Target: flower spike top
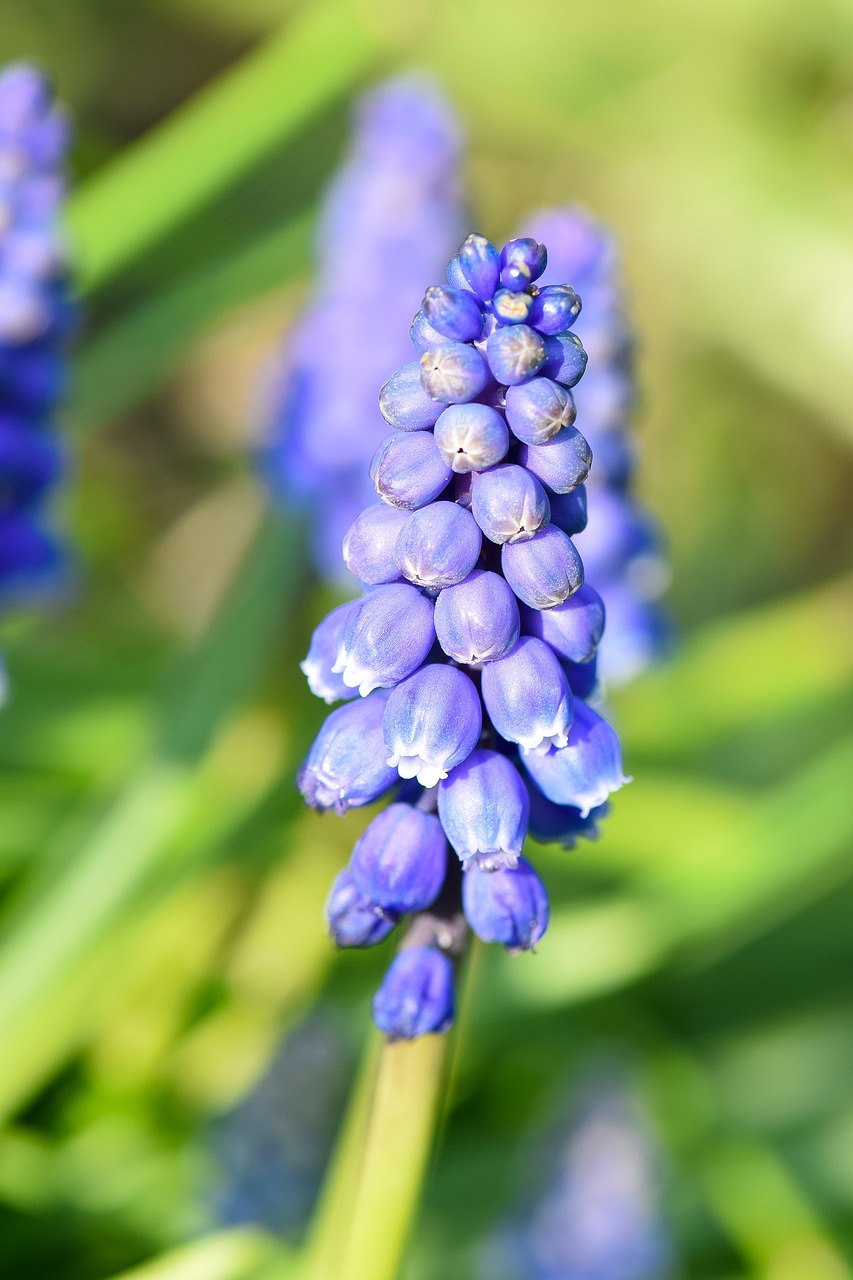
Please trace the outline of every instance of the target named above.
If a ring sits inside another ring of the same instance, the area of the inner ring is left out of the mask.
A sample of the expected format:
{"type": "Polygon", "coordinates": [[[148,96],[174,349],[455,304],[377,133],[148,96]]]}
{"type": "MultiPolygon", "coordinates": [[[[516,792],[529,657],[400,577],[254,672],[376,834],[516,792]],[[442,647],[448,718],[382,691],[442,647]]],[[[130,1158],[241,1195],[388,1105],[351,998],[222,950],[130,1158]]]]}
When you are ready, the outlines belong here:
{"type": "Polygon", "coordinates": [[[584,699],[596,682],[589,672],[604,629],[604,610],[571,537],[580,525],[576,495],[591,467],[590,447],[576,428],[572,390],[584,373],[588,357],[572,329],[582,303],[570,284],[537,286],[548,262],[545,246],[530,238],[512,240],[501,249],[476,233],[466,239],[447,267],[447,284],[428,287],[410,331],[416,356],[389,376],[378,397],[382,415],[393,430],[379,445],[370,470],[378,501],[358,516],[342,542],[346,566],[365,588],[363,597],[334,611],[317,629],[303,667],[312,690],[329,702],[345,702],[328,716],[299,775],[299,788],[309,805],[342,813],[394,791],[392,803],[371,822],[333,888],[326,910],[331,933],[339,945],[373,946],[408,915],[412,922],[374,1002],[374,1019],[391,1038],[407,1038],[447,1029],[453,1018],[453,965],[468,929],[513,951],[532,950],[548,928],[548,896],[534,868],[521,855],[528,831],[571,844],[578,835],[595,835],[595,817],[624,779],[617,734],[584,699]]]}
{"type": "Polygon", "coordinates": [[[51,419],[63,387],[65,370],[64,347],[74,310],[68,298],[67,268],[60,220],[65,193],[64,163],[70,128],[43,73],[26,63],[13,63],[0,72],[0,605],[7,606],[56,588],[63,560],[45,515],[45,499],[61,475],[64,456],[51,419]]]}

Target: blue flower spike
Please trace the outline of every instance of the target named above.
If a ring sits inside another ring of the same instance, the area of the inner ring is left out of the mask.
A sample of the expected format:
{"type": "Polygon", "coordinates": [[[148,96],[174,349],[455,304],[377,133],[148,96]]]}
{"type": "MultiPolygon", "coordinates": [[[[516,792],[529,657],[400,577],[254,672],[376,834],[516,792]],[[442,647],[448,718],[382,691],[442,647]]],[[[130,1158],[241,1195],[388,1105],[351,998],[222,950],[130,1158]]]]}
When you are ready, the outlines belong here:
{"type": "MultiPolygon", "coordinates": [[[[66,349],[76,310],[71,294],[62,219],[66,189],[65,162],[71,129],[46,77],[35,67],[21,61],[0,69],[0,604],[7,608],[54,595],[63,584],[66,557],[51,525],[50,498],[65,469],[65,453],[53,419],[66,382],[66,349]]],[[[0,701],[5,690],[5,678],[0,667],[0,701]]]]}
{"type": "MultiPolygon", "coordinates": [[[[352,699],[329,715],[299,777],[307,802],[339,811],[369,803],[394,787],[391,804],[372,819],[336,884],[327,913],[334,938],[345,945],[373,946],[407,917],[402,943],[373,1002],[374,1021],[392,1040],[445,1031],[453,1019],[454,969],[469,930],[513,953],[533,950],[548,928],[546,887],[522,853],[527,836],[564,843],[595,836],[608,796],[624,783],[618,737],[585,699],[597,690],[596,655],[604,629],[604,604],[585,578],[584,564],[571,536],[585,530],[591,450],[575,424],[576,402],[571,390],[585,372],[586,352],[570,328],[580,316],[580,298],[570,284],[537,285],[549,262],[544,244],[526,236],[499,249],[476,233],[466,239],[447,267],[447,281],[428,288],[410,331],[416,358],[400,366],[381,388],[381,411],[393,431],[379,446],[370,472],[379,498],[352,522],[343,542],[345,564],[366,589],[362,598],[337,610],[316,631],[303,668],[313,691],[328,701],[352,699]]],[[[600,530],[590,545],[603,563],[629,545],[636,560],[646,545],[631,521],[620,519],[609,540],[600,530]]]]}

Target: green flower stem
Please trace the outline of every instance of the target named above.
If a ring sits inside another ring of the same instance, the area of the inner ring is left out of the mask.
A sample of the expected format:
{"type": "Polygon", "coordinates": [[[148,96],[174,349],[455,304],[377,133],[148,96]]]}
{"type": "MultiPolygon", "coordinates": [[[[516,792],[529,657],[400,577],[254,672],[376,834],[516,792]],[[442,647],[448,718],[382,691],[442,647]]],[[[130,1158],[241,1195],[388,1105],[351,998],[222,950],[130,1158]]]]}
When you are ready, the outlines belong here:
{"type": "Polygon", "coordinates": [[[441,1105],[448,1048],[447,1035],[430,1035],[411,1042],[386,1043],[382,1048],[351,1217],[344,1240],[338,1272],[327,1280],[396,1280],[417,1210],[441,1105]]]}
{"type": "Polygon", "coordinates": [[[83,292],[96,289],[229,187],[367,72],[377,53],[374,37],[359,21],[349,0],[315,0],[279,33],[244,58],[90,180],[69,203],[69,226],[78,257],[77,280],[83,292]]]}
{"type": "Polygon", "coordinates": [[[309,1236],[300,1261],[298,1280],[337,1280],[341,1263],[341,1257],[359,1183],[370,1114],[383,1042],[379,1034],[371,1029],[366,1046],[360,1070],[352,1092],[333,1156],[314,1215],[309,1236]]]}

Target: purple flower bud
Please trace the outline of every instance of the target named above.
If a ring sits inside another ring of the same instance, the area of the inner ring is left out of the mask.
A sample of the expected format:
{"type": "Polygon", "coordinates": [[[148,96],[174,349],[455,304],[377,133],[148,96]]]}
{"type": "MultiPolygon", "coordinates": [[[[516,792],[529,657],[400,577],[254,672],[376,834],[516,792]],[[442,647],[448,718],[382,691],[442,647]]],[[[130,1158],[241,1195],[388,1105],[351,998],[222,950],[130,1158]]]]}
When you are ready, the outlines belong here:
{"type": "Polygon", "coordinates": [[[519,637],[520,625],[518,606],[512,591],[503,577],[496,573],[475,569],[463,582],[443,590],[436,601],[434,623],[437,637],[443,651],[457,662],[477,666],[501,657],[513,647],[519,637]]]}
{"type": "Polygon", "coordinates": [[[464,865],[475,861],[484,871],[516,866],[526,834],[529,811],[529,796],[519,773],[510,760],[494,751],[477,749],[439,784],[438,811],[446,836],[464,865]]]}
{"type": "Polygon", "coordinates": [[[409,510],[415,510],[433,501],[446,487],[453,475],[440,453],[431,432],[420,432],[412,434],[392,434],[385,438],[376,451],[370,467],[370,475],[378,495],[389,505],[409,510]]]}
{"type": "Polygon", "coordinates": [[[423,300],[422,309],[431,325],[444,337],[461,342],[468,342],[480,338],[483,325],[483,313],[471,293],[434,286],[427,289],[423,300]]]}
{"type": "Polygon", "coordinates": [[[547,359],[543,361],[542,370],[544,374],[568,387],[572,387],[581,379],[587,364],[587,355],[578,337],[571,332],[547,337],[544,342],[547,352],[547,359]]]}
{"type": "Polygon", "coordinates": [[[502,415],[495,409],[486,405],[474,403],[462,405],[452,405],[443,411],[435,426],[435,441],[445,462],[457,473],[484,470],[501,461],[509,446],[509,433],[502,415]]]}
{"type": "Polygon", "coordinates": [[[356,844],[350,860],[350,873],[355,886],[364,897],[387,913],[398,915],[424,910],[432,904],[442,887],[447,867],[447,843],[440,823],[435,814],[423,812],[405,803],[394,803],[376,816],[356,844]]]}
{"type": "Polygon", "coordinates": [[[348,570],[362,582],[368,585],[385,584],[399,580],[400,572],[395,557],[395,546],[399,533],[409,517],[408,512],[380,503],[363,510],[350,527],[343,540],[342,548],[343,558],[348,570]]]}
{"type": "Polygon", "coordinates": [[[550,504],[544,489],[537,479],[522,467],[512,464],[505,464],[493,468],[476,477],[473,484],[471,509],[474,519],[489,539],[498,544],[528,539],[549,522],[550,504]]]}
{"type": "Polygon", "coordinates": [[[592,659],[604,632],[605,622],[605,610],[603,600],[590,585],[583,585],[571,598],[556,606],[542,610],[522,608],[522,620],[524,631],[529,635],[538,637],[552,648],[560,658],[573,663],[587,663],[592,659]]]}
{"type": "Polygon", "coordinates": [[[583,531],[586,526],[588,517],[587,504],[587,494],[585,485],[581,485],[568,494],[553,494],[550,499],[551,513],[551,522],[571,536],[583,531]]]}
{"type": "Polygon", "coordinates": [[[336,709],[326,719],[297,777],[298,787],[307,804],[318,809],[335,808],[338,814],[373,801],[396,781],[397,773],[387,765],[382,732],[382,718],[385,707],[385,696],[380,693],[336,709]]]}
{"type": "MultiPolygon", "coordinates": [[[[452,340],[439,333],[430,323],[423,310],[419,310],[415,316],[410,329],[410,337],[412,344],[417,352],[422,353],[432,348],[441,346],[452,340]]],[[[418,361],[418,376],[420,376],[420,366],[418,361]]]]}
{"type": "Polygon", "coordinates": [[[484,942],[501,944],[512,953],[533,949],[545,933],[549,919],[549,903],[545,886],[531,865],[521,857],[515,868],[484,871],[476,866],[470,867],[463,876],[462,892],[465,915],[475,934],[484,942]]]}
{"type": "Polygon", "coordinates": [[[426,1034],[446,1032],[452,1024],[454,1016],[454,974],[452,962],[444,953],[432,947],[411,947],[398,952],[373,999],[372,1014],[375,1025],[392,1040],[410,1040],[426,1034]]]}
{"type": "Polygon", "coordinates": [[[579,555],[570,539],[559,529],[549,524],[526,541],[504,544],[501,554],[501,563],[504,574],[516,596],[524,603],[536,609],[548,609],[560,604],[580,588],[584,580],[584,569],[579,555]]]}
{"type": "Polygon", "coordinates": [[[480,353],[472,346],[457,341],[425,351],[420,360],[421,378],[424,390],[432,400],[444,404],[464,403],[472,400],[484,390],[489,381],[489,372],[480,353]]]}
{"type": "Polygon", "coordinates": [[[479,697],[473,683],[465,673],[449,665],[428,665],[398,685],[389,697],[383,720],[384,741],[389,755],[387,762],[405,779],[416,778],[426,789],[434,786],[454,768],[465,760],[476,746],[482,729],[482,711],[479,697]]]}
{"type": "Polygon", "coordinates": [[[386,938],[396,925],[397,919],[395,915],[384,911],[366,897],[356,886],[348,868],[344,868],[335,879],[325,906],[325,912],[330,934],[337,946],[365,948],[378,944],[386,938]]]}
{"type": "Polygon", "coordinates": [[[520,238],[508,242],[501,251],[500,258],[501,271],[500,276],[501,283],[505,288],[516,291],[524,290],[546,270],[548,257],[546,247],[530,238],[520,238]]]}
{"type": "Polygon", "coordinates": [[[571,393],[558,383],[538,376],[525,384],[509,387],[506,394],[506,419],[517,439],[529,444],[544,444],[564,428],[573,425],[576,415],[575,405],[571,393]]]}
{"type": "Polygon", "coordinates": [[[522,754],[523,762],[533,780],[547,798],[558,804],[576,806],[584,818],[607,799],[608,795],[630,780],[622,772],[621,750],[618,736],[609,724],[584,702],[576,701],[575,715],[567,747],[551,749],[546,755],[522,754]]]}
{"type": "Polygon", "coordinates": [[[358,688],[363,697],[378,687],[391,687],[415,671],[425,660],[434,642],[433,603],[412,586],[402,583],[380,586],[353,605],[342,631],[333,672],[341,673],[344,683],[351,688],[358,688]]]}
{"type": "Polygon", "coordinates": [[[514,292],[508,289],[499,289],[495,295],[492,302],[493,313],[501,324],[512,324],[523,323],[527,321],[533,300],[527,292],[514,292]]]}
{"type": "Polygon", "coordinates": [[[353,606],[351,601],[332,610],[314,631],[306,657],[299,666],[305,675],[312,694],[323,699],[328,704],[357,696],[357,691],[346,686],[339,674],[333,673],[332,668],[336,660],[339,640],[342,628],[353,606]]]}
{"type": "Polygon", "coordinates": [[[592,454],[586,439],[573,427],[566,427],[544,445],[522,444],[518,452],[518,462],[534,474],[544,485],[555,493],[564,494],[572,491],[587,478],[592,462],[592,454]]]}
{"type": "Polygon", "coordinates": [[[399,367],[382,386],[379,396],[379,408],[386,422],[390,425],[404,431],[422,431],[433,427],[442,409],[426,392],[421,380],[421,361],[413,360],[399,367]]]}
{"type": "Polygon", "coordinates": [[[561,334],[571,327],[581,310],[581,300],[570,285],[550,285],[541,289],[532,300],[528,322],[540,332],[549,336],[561,334]]]}
{"type": "Polygon", "coordinates": [[[479,557],[482,542],[480,530],[470,513],[458,504],[448,501],[438,501],[416,511],[407,517],[397,539],[395,552],[396,562],[400,570],[409,581],[419,586],[433,589],[446,587],[462,581],[473,569],[479,557]]]}
{"type": "Polygon", "coordinates": [[[522,636],[512,651],[503,658],[485,665],[482,672],[482,696],[487,713],[497,731],[505,740],[516,743],[528,751],[546,752],[551,746],[565,747],[573,717],[573,697],[566,677],[555,654],[547,644],[534,636],[522,636]]]}
{"type": "Polygon", "coordinates": [[[544,844],[558,842],[568,849],[573,848],[579,838],[597,839],[600,833],[599,824],[606,814],[609,806],[605,804],[594,809],[585,817],[581,817],[580,810],[572,806],[558,805],[546,798],[532,780],[528,779],[528,788],[530,804],[529,834],[537,841],[544,844]]]}
{"type": "Polygon", "coordinates": [[[490,300],[498,287],[500,272],[500,255],[496,247],[484,236],[474,233],[466,238],[448,268],[448,278],[453,285],[454,281],[450,276],[451,268],[459,273],[467,285],[482,302],[490,300]]]}
{"type": "Polygon", "coordinates": [[[524,323],[498,327],[488,338],[486,350],[489,367],[498,383],[507,386],[523,383],[536,375],[546,362],[547,354],[545,341],[536,331],[524,323]]]}

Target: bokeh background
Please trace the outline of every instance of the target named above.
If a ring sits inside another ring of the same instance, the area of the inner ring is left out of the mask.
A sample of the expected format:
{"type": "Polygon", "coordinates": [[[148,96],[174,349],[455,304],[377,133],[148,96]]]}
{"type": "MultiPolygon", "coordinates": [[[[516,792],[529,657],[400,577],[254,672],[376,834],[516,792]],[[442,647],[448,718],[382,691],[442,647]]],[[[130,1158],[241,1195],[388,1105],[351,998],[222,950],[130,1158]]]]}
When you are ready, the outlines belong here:
{"type": "Polygon", "coordinates": [[[580,202],[613,228],[620,242],[640,366],[640,492],[668,534],[678,644],[670,660],[611,699],[633,785],[617,796],[602,840],[571,851],[536,850],[554,899],[554,922],[536,957],[477,956],[437,1155],[407,1264],[406,1280],[474,1277],[501,1222],[525,1201],[582,1079],[616,1071],[660,1154],[661,1208],[682,1276],[701,1280],[839,1280],[853,1274],[853,522],[853,238],[853,12],[845,0],[589,4],[544,0],[531,11],[503,0],[384,1],[191,0],[4,0],[0,60],[32,57],[50,69],[78,124],[70,220],[85,311],[65,419],[77,460],[63,499],[74,585],[56,611],[7,618],[1,627],[12,692],[0,716],[0,1115],[0,1273],[65,1280],[103,1280],[128,1270],[146,1280],[231,1280],[286,1271],[304,1229],[352,1078],[387,952],[335,955],[324,936],[321,904],[365,817],[323,820],[301,811],[292,776],[323,715],[296,666],[335,591],[313,580],[302,518],[269,515],[253,466],[261,376],[310,294],[315,206],[345,147],[351,99],[396,68],[420,67],[439,79],[468,133],[466,177],[475,228],[505,239],[530,207],[580,202]],[[227,111],[185,104],[238,69],[227,111]]]}

